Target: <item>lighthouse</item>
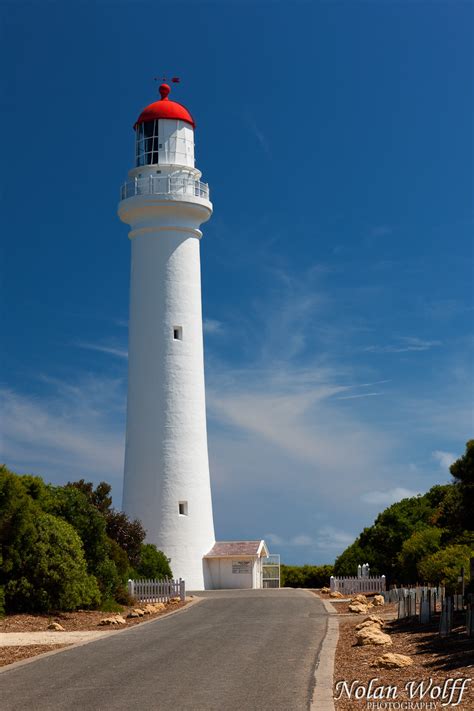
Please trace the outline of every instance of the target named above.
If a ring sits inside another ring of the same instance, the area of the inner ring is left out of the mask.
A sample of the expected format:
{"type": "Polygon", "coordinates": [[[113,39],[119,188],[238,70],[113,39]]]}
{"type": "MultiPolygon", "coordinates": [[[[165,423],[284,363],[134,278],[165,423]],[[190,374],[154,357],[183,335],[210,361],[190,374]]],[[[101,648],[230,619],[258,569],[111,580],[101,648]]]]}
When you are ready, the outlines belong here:
{"type": "Polygon", "coordinates": [[[205,398],[200,261],[201,226],[212,214],[208,185],[201,181],[201,172],[195,167],[194,148],[195,120],[183,105],[170,99],[170,86],[164,82],[159,88],[160,98],[142,111],[135,124],[135,162],[121,191],[118,215],[130,228],[131,257],[128,383],[123,508],[130,517],[139,519],[147,532],[147,542],[153,543],[169,557],[174,576],[184,578],[188,590],[209,587],[205,556],[215,544],[208,457],[205,398]]]}

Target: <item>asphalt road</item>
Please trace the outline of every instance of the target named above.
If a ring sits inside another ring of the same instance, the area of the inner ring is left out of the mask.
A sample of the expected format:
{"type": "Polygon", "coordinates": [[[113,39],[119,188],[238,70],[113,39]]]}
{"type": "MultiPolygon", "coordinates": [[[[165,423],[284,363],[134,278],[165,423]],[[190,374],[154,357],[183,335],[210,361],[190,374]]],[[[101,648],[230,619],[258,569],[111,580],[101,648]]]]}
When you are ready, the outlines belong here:
{"type": "Polygon", "coordinates": [[[326,630],[327,616],[322,602],[308,591],[282,589],[278,590],[220,591],[202,593],[204,600],[170,617],[138,626],[92,643],[43,658],[0,674],[0,711],[252,711],[303,711],[309,708],[316,659],[326,630]]]}

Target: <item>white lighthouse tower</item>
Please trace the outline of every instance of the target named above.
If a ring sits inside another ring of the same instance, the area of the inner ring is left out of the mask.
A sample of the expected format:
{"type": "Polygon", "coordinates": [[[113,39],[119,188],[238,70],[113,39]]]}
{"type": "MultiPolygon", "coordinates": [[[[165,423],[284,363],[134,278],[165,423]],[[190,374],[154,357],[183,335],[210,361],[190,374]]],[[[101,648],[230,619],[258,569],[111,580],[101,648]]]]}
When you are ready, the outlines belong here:
{"type": "Polygon", "coordinates": [[[118,213],[121,220],[130,225],[131,271],[129,332],[129,366],[123,508],[129,516],[140,519],[147,532],[147,541],[154,544],[170,558],[174,576],[184,578],[188,589],[207,588],[207,573],[203,559],[215,543],[208,458],[205,402],[200,265],[200,227],[212,214],[208,185],[200,182],[201,174],[194,166],[194,119],[185,107],[169,99],[170,87],[164,83],[159,88],[161,99],[144,108],[135,125],[136,141],[135,163],[122,190],[118,213]]]}

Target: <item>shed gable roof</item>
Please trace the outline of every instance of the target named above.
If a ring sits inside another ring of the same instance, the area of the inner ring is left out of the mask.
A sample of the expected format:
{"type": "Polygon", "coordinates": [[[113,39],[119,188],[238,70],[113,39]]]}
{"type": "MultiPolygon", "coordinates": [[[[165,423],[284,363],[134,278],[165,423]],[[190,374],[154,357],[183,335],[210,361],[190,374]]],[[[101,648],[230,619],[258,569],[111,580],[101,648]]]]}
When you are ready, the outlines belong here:
{"type": "Polygon", "coordinates": [[[268,551],[263,540],[259,540],[255,541],[230,541],[216,542],[211,550],[204,556],[205,558],[220,557],[232,557],[249,556],[258,557],[261,555],[268,555],[268,551]]]}

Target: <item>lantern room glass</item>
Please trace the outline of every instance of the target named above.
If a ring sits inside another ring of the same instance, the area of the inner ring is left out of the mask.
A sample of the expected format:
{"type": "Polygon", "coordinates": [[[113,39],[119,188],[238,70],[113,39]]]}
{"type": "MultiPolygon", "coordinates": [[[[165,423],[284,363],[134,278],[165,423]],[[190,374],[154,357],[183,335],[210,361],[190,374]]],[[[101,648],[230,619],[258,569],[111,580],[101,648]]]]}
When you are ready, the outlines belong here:
{"type": "Polygon", "coordinates": [[[148,165],[153,165],[158,164],[158,152],[159,146],[158,125],[159,121],[157,119],[145,122],[137,125],[136,130],[136,167],[148,165]]]}

